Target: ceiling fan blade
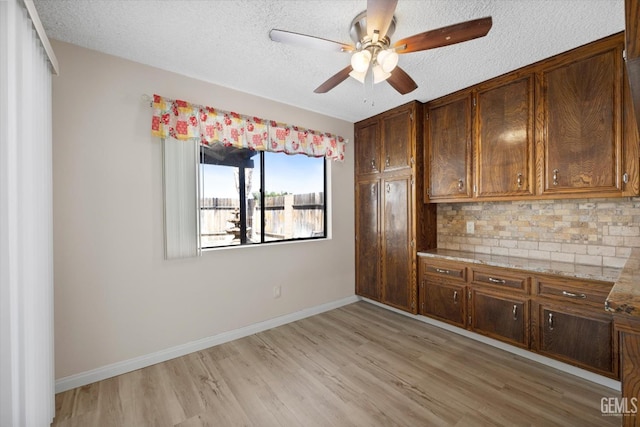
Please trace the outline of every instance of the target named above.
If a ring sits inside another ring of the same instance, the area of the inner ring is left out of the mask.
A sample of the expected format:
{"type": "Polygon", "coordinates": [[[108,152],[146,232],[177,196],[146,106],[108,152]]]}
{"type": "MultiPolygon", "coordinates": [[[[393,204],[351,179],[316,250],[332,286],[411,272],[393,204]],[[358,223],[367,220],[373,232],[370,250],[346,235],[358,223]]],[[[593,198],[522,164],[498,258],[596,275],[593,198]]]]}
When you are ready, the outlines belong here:
{"type": "Polygon", "coordinates": [[[308,48],[338,52],[351,52],[355,50],[353,46],[346,44],[308,35],[283,30],[273,29],[269,32],[269,37],[274,41],[297,46],[308,48]]]}
{"type": "Polygon", "coordinates": [[[397,4],[397,0],[367,0],[367,14],[366,18],[367,22],[367,34],[373,38],[374,30],[378,30],[380,39],[386,35],[393,18],[397,4]]]}
{"type": "Polygon", "coordinates": [[[332,89],[345,80],[349,77],[349,74],[353,69],[351,65],[348,66],[331,77],[314,90],[314,93],[325,93],[332,89]]]}
{"type": "Polygon", "coordinates": [[[418,87],[415,81],[403,70],[400,67],[396,67],[392,72],[390,77],[386,81],[398,92],[403,95],[408,93],[414,90],[418,87]]]}
{"type": "Polygon", "coordinates": [[[446,46],[466,41],[485,36],[492,27],[492,17],[486,17],[468,21],[414,35],[396,42],[394,45],[398,54],[408,53],[446,46]],[[402,48],[403,44],[406,47],[402,48]]]}

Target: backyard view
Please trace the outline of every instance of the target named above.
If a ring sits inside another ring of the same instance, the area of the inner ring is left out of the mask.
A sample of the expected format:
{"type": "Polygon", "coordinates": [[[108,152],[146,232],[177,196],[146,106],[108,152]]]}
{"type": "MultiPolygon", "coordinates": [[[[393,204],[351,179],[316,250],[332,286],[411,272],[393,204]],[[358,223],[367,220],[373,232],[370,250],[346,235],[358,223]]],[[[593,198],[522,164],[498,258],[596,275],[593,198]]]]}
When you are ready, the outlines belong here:
{"type": "Polygon", "coordinates": [[[264,157],[264,170],[261,170],[260,153],[248,153],[253,157],[244,159],[237,165],[201,164],[200,183],[200,212],[201,246],[205,248],[325,236],[324,165],[324,158],[313,158],[302,155],[292,155],[265,152],[264,157]],[[261,176],[264,183],[264,205],[261,205],[261,176]],[[264,227],[262,220],[264,215],[264,227]]]}

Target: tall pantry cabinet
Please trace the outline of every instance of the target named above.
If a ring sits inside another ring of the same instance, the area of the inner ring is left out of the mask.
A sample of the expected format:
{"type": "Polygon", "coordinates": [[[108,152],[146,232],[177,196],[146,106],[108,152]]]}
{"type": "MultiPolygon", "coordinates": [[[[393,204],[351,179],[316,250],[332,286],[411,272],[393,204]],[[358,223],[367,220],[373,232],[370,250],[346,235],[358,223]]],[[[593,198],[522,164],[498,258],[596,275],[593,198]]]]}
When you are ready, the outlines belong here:
{"type": "Polygon", "coordinates": [[[423,151],[422,122],[422,104],[414,101],[355,124],[355,200],[356,294],[413,313],[417,313],[417,251],[436,248],[435,233],[436,216],[435,205],[424,205],[422,200],[424,177],[423,163],[420,157],[423,151]]]}

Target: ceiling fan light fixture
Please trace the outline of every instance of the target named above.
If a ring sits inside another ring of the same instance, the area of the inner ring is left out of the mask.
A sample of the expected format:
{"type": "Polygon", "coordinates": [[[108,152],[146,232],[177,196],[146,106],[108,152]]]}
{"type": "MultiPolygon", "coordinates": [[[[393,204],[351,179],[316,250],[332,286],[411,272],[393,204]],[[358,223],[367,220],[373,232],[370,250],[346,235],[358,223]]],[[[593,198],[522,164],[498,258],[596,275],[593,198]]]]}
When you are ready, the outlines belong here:
{"type": "Polygon", "coordinates": [[[350,76],[357,80],[361,83],[363,84],[365,83],[366,69],[364,72],[360,72],[355,70],[353,70],[349,73],[349,77],[350,76]]]}
{"type": "Polygon", "coordinates": [[[376,59],[378,64],[379,64],[383,71],[389,73],[397,66],[399,58],[397,54],[394,49],[390,48],[391,49],[385,49],[380,51],[377,55],[376,59]]]}
{"type": "Polygon", "coordinates": [[[373,67],[372,72],[373,70],[373,76],[374,84],[376,84],[386,80],[387,79],[391,76],[391,73],[384,71],[383,69],[380,65],[376,63],[373,67]]]}
{"type": "Polygon", "coordinates": [[[369,67],[371,60],[371,53],[367,50],[363,50],[356,52],[352,55],[351,60],[351,65],[354,70],[359,73],[365,73],[369,67]]]}

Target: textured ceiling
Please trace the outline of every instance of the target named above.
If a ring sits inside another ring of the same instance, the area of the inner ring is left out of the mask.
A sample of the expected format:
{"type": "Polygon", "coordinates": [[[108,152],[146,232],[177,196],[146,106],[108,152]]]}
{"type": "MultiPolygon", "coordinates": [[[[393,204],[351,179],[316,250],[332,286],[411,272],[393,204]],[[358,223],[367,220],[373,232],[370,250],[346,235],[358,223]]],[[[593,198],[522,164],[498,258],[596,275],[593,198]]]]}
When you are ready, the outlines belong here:
{"type": "Polygon", "coordinates": [[[314,94],[313,90],[331,76],[349,64],[349,54],[310,50],[273,42],[267,36],[270,29],[275,28],[302,33],[350,44],[349,27],[351,20],[366,7],[366,0],[198,0],[34,0],[36,7],[49,37],[313,111],[354,122],[413,100],[428,101],[558,53],[623,30],[624,26],[624,0],[399,0],[396,12],[397,26],[391,42],[418,33],[472,19],[492,16],[494,25],[486,37],[447,47],[401,55],[399,65],[418,83],[418,89],[404,96],[399,94],[385,82],[365,90],[365,86],[350,78],[326,94],[314,94]]]}

